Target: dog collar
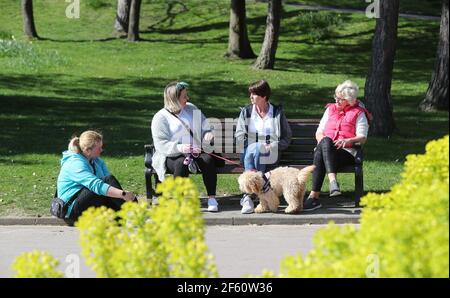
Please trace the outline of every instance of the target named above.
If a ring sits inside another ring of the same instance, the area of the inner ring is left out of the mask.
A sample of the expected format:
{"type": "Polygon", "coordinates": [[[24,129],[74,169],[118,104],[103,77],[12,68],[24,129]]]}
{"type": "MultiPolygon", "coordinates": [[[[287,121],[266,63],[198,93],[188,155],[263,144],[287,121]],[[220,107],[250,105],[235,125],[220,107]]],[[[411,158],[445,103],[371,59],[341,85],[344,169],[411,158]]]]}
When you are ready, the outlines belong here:
{"type": "Polygon", "coordinates": [[[268,192],[271,188],[270,182],[269,178],[270,180],[270,174],[271,172],[270,171],[266,173],[262,176],[264,180],[264,184],[262,190],[263,194],[264,193],[268,192]]]}

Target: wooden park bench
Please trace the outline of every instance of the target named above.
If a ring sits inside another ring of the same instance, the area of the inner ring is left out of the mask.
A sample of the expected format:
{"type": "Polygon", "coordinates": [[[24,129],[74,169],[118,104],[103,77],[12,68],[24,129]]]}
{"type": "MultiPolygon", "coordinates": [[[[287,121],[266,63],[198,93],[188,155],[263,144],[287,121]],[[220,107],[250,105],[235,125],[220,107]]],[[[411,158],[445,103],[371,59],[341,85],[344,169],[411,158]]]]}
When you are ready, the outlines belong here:
{"type": "MultiPolygon", "coordinates": [[[[315,133],[319,124],[319,119],[287,119],[292,129],[292,138],[289,147],[283,152],[278,166],[288,166],[300,169],[313,164],[313,154],[316,144],[315,133]]],[[[236,153],[235,142],[232,141],[236,122],[230,124],[230,118],[226,123],[225,119],[220,119],[214,126],[216,136],[222,137],[222,152],[234,152],[232,153],[222,153],[222,156],[236,163],[240,163],[240,153],[236,153]],[[233,148],[228,147],[224,144],[232,144],[233,148]],[[223,130],[218,135],[218,129],[223,130]],[[228,134],[224,133],[227,128],[228,134]]],[[[355,164],[339,169],[337,173],[355,173],[355,207],[359,206],[360,199],[363,194],[363,162],[362,147],[356,146],[357,154],[355,158],[355,164]]],[[[156,173],[151,165],[154,147],[152,145],[145,145],[145,173],[146,191],[147,199],[151,199],[155,194],[156,183],[159,183],[156,173]],[[154,176],[155,184],[155,189],[152,184],[152,176],[154,176]]],[[[226,162],[225,166],[217,169],[218,174],[238,174],[243,172],[243,168],[231,163],[226,162]]],[[[220,152],[215,145],[216,152],[220,152]]]]}

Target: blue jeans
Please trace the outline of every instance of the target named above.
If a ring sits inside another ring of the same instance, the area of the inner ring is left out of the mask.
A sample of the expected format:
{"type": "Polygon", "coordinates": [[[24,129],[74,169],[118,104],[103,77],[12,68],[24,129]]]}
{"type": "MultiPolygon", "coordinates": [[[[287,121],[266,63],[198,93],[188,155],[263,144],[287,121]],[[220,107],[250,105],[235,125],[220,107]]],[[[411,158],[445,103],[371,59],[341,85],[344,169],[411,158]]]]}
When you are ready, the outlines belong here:
{"type": "Polygon", "coordinates": [[[260,143],[252,143],[244,149],[244,151],[241,155],[241,161],[244,165],[244,167],[245,171],[254,170],[260,171],[264,173],[265,173],[267,166],[266,164],[261,163],[261,156],[267,156],[271,153],[268,153],[270,152],[264,153],[261,152],[261,147],[264,145],[260,143]]]}

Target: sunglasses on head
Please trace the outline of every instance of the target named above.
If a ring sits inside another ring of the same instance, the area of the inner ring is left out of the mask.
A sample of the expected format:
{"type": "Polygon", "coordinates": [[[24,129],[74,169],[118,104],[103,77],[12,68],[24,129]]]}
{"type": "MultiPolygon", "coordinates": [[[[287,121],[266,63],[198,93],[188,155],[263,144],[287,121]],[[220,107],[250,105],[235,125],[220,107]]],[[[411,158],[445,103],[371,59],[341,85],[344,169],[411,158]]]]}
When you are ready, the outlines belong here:
{"type": "Polygon", "coordinates": [[[178,82],[176,85],[176,90],[179,91],[186,89],[189,87],[189,86],[190,85],[185,82],[178,82]]]}

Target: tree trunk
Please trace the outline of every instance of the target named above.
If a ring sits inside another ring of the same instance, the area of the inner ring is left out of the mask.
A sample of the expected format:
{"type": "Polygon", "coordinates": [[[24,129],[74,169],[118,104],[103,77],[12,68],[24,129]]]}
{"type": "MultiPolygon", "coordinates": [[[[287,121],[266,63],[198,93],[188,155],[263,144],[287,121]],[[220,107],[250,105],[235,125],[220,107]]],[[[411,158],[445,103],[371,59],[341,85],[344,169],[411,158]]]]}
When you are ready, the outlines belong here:
{"type": "Polygon", "coordinates": [[[140,12],[141,0],[131,0],[130,15],[130,19],[128,31],[128,41],[132,41],[132,42],[140,40],[139,39],[139,26],[140,12]]]}
{"type": "Polygon", "coordinates": [[[228,50],[225,56],[233,58],[240,58],[244,59],[249,58],[255,58],[256,56],[253,51],[249,40],[248,35],[246,23],[246,11],[245,0],[231,0],[230,18],[228,50]]]}
{"type": "Polygon", "coordinates": [[[259,69],[273,69],[275,62],[275,56],[277,48],[280,27],[282,6],[282,0],[269,0],[268,5],[268,14],[266,24],[266,30],[264,40],[261,51],[254,65],[254,68],[259,69]]]}
{"type": "Polygon", "coordinates": [[[115,28],[117,32],[121,32],[128,33],[129,20],[130,8],[131,0],[118,0],[117,7],[117,12],[115,20],[114,28],[115,28]]]}
{"type": "Polygon", "coordinates": [[[449,101],[448,94],[449,78],[448,74],[449,64],[449,0],[443,0],[440,28],[440,37],[436,57],[435,68],[425,98],[419,106],[420,110],[424,111],[449,110],[449,101]]]}
{"type": "Polygon", "coordinates": [[[33,4],[32,0],[22,0],[21,4],[22,8],[23,22],[23,29],[25,34],[30,38],[39,38],[35,27],[33,11],[33,4]]]}
{"type": "Polygon", "coordinates": [[[380,0],[380,18],[377,19],[376,24],[372,48],[372,59],[371,64],[365,85],[365,98],[366,106],[373,116],[373,120],[370,125],[370,131],[372,135],[386,137],[391,135],[395,127],[392,109],[391,94],[391,90],[392,74],[396,49],[397,31],[399,8],[399,0],[380,0]]]}

